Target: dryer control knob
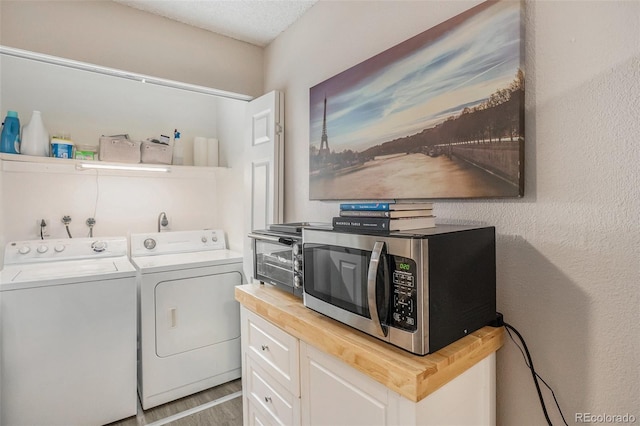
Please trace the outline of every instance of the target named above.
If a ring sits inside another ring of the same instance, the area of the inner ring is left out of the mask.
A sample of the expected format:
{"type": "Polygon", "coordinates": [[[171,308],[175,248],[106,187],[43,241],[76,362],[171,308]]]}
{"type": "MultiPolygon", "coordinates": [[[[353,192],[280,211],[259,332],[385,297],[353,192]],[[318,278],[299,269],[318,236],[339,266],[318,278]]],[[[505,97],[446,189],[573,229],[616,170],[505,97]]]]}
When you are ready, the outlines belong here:
{"type": "Polygon", "coordinates": [[[107,243],[103,241],[94,241],[91,245],[92,250],[95,252],[99,253],[105,251],[107,247],[107,243]]]}
{"type": "Polygon", "coordinates": [[[207,242],[207,238],[206,236],[202,236],[201,239],[202,242],[205,243],[207,242]]]}
{"type": "Polygon", "coordinates": [[[29,246],[22,246],[19,250],[18,249],[19,253],[24,255],[25,254],[29,253],[31,250],[29,246]]]}
{"type": "Polygon", "coordinates": [[[37,252],[40,253],[46,253],[48,250],[48,246],[44,245],[40,245],[37,249],[37,252]]]}
{"type": "Polygon", "coordinates": [[[150,238],[146,239],[145,238],[144,244],[143,242],[145,248],[149,250],[151,250],[155,248],[156,246],[156,242],[154,239],[150,238]]]}
{"type": "Polygon", "coordinates": [[[212,236],[211,240],[213,241],[211,242],[217,242],[218,240],[217,235],[214,233],[212,236]]]}
{"type": "Polygon", "coordinates": [[[65,246],[61,244],[54,246],[54,250],[59,253],[60,252],[61,252],[65,250],[65,246]]]}

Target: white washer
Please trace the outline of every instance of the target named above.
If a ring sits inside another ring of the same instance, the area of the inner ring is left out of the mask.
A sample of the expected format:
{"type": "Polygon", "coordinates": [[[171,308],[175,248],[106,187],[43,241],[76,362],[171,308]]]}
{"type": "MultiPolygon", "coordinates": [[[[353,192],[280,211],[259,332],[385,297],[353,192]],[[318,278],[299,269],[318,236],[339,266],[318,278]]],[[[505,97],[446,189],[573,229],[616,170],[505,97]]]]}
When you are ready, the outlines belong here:
{"type": "Polygon", "coordinates": [[[180,231],[131,235],[131,259],[138,270],[139,302],[139,322],[138,389],[143,408],[147,409],[241,377],[240,332],[239,305],[234,296],[234,287],[246,282],[242,269],[243,262],[242,255],[226,249],[224,232],[219,230],[180,231]]]}
{"type": "Polygon", "coordinates": [[[1,390],[0,425],[99,425],[136,415],[136,270],[127,258],[127,239],[123,238],[83,238],[10,242],[5,250],[5,265],[0,277],[1,390]]]}

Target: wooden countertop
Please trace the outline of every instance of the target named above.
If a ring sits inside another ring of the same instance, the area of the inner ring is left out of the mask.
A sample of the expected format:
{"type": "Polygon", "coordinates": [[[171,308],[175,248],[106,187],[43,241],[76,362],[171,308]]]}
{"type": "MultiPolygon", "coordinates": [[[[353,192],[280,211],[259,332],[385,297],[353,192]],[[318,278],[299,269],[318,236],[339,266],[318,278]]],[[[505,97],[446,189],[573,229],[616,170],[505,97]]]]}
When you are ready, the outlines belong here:
{"type": "Polygon", "coordinates": [[[504,328],[485,327],[467,336],[432,354],[421,356],[415,355],[345,325],[305,307],[300,299],[272,287],[258,284],[246,284],[235,288],[235,298],[245,307],[297,338],[323,351],[336,357],[394,391],[414,402],[418,402],[486,357],[500,348],[504,341],[504,328]]]}

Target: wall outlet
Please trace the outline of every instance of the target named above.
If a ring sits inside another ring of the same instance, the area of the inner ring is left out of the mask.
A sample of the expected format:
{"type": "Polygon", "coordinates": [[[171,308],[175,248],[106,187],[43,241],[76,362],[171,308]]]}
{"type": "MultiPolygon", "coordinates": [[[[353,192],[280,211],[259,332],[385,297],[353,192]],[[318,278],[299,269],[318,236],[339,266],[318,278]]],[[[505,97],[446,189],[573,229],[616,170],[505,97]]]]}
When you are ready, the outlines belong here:
{"type": "Polygon", "coordinates": [[[49,219],[45,219],[41,218],[36,220],[36,237],[37,239],[46,238],[50,237],[50,232],[51,220],[49,219]],[[45,226],[41,228],[41,225],[44,220],[45,226]]]}

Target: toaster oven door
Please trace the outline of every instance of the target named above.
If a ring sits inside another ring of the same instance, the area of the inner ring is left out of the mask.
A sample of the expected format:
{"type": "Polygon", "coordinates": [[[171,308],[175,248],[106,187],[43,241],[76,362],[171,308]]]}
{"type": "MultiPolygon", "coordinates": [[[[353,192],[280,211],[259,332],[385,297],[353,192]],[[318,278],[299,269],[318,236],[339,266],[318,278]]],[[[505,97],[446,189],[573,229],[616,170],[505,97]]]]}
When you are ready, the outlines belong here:
{"type": "Polygon", "coordinates": [[[253,267],[254,274],[253,278],[261,282],[270,284],[301,297],[301,290],[300,285],[296,277],[296,269],[300,267],[296,263],[296,257],[294,253],[294,248],[299,245],[299,240],[289,237],[252,233],[248,236],[253,239],[253,267]]]}

